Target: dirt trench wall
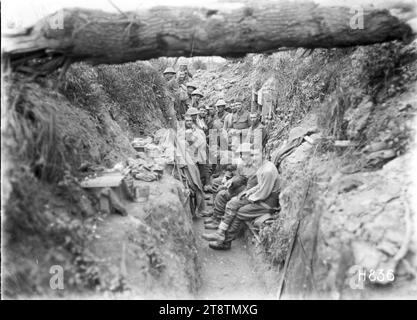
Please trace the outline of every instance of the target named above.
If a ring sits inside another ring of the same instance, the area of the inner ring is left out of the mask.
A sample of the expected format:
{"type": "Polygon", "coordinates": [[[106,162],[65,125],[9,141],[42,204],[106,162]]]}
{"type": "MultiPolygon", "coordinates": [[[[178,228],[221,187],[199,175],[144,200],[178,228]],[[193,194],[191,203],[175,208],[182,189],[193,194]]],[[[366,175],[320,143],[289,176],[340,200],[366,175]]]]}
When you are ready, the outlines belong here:
{"type": "Polygon", "coordinates": [[[113,215],[96,224],[95,239],[90,243],[89,247],[99,261],[98,266],[101,277],[107,282],[100,285],[109,289],[108,298],[140,299],[182,299],[187,298],[192,299],[201,284],[199,263],[189,210],[185,209],[182,202],[185,197],[184,189],[180,182],[169,176],[164,176],[162,180],[146,184],[150,187],[150,197],[146,204],[134,203],[127,203],[128,216],[124,217],[113,215]]]}
{"type": "MultiPolygon", "coordinates": [[[[318,146],[305,141],[283,161],[281,167],[284,187],[280,196],[282,209],[280,214],[286,222],[282,226],[283,230],[292,226],[292,236],[297,218],[302,218],[285,279],[284,298],[329,298],[334,299],[395,297],[404,298],[416,297],[417,289],[411,280],[417,265],[416,255],[417,247],[415,228],[415,214],[413,210],[413,193],[417,188],[412,176],[415,151],[410,151],[388,162],[379,169],[367,170],[357,168],[352,172],[351,163],[337,153],[324,153],[316,151],[318,146]],[[356,273],[359,268],[367,272],[368,278],[363,282],[356,273]],[[369,275],[378,273],[382,269],[381,281],[375,281],[369,275]],[[396,281],[389,280],[389,272],[394,275],[396,281]]],[[[314,116],[306,119],[300,124],[301,128],[314,128],[314,116]]],[[[396,106],[397,100],[403,100],[408,98],[400,95],[390,106],[396,106]]]]}
{"type": "MultiPolygon", "coordinates": [[[[303,298],[322,297],[335,299],[357,297],[370,298],[381,297],[417,296],[412,280],[417,266],[415,259],[415,240],[408,241],[409,234],[408,211],[415,216],[411,208],[412,192],[412,150],[415,146],[416,75],[416,41],[412,44],[392,43],[342,50],[316,51],[309,57],[280,55],[259,59],[255,70],[249,66],[247,73],[253,84],[260,78],[255,71],[262,69],[266,61],[276,68],[270,68],[279,85],[276,91],[276,119],[269,133],[266,155],[272,154],[294,133],[317,131],[315,135],[310,135],[317,143],[302,142],[280,165],[282,188],[280,197],[281,211],[275,223],[260,230],[261,250],[265,259],[278,269],[276,278],[282,277],[283,267],[294,231],[298,215],[301,219],[299,231],[285,279],[283,298],[303,298]],[[352,289],[351,284],[356,280],[350,268],[356,265],[371,271],[395,269],[395,282],[384,284],[366,282],[363,289],[352,289]],[[350,147],[334,147],[335,140],[349,140],[350,147]],[[405,252],[404,259],[400,263],[397,256],[405,252]]],[[[239,76],[239,72],[232,72],[233,77],[239,76]]],[[[410,239],[416,239],[414,231],[410,239]]]]}

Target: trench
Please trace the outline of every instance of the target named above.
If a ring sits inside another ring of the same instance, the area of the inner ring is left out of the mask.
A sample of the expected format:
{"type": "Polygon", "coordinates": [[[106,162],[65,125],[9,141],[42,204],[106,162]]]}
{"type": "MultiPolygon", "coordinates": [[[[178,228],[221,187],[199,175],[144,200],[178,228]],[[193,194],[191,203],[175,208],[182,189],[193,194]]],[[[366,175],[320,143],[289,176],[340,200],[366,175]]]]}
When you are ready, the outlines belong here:
{"type": "MultiPolygon", "coordinates": [[[[401,91],[391,95],[369,96],[362,92],[359,100],[354,92],[341,130],[346,140],[329,139],[326,124],[336,128],[339,122],[331,117],[337,108],[323,100],[318,104],[315,95],[337,98],[338,91],[330,91],[314,81],[318,73],[324,83],[340,68],[344,69],[343,77],[354,73],[350,61],[354,58],[366,64],[375,53],[382,62],[373,68],[381,68],[390,55],[377,46],[328,56],[331,63],[323,62],[328,52],[320,52],[306,58],[278,53],[276,57],[258,57],[258,63],[249,57],[243,61],[234,61],[213,72],[200,70],[195,78],[207,94],[207,103],[214,103],[221,93],[236,97],[244,93],[249,104],[252,83],[270,84],[279,80],[284,92],[274,92],[284,102],[275,106],[279,117],[270,129],[267,150],[270,154],[289,141],[294,132],[298,145],[280,163],[282,186],[280,197],[281,209],[278,217],[263,236],[264,246],[254,244],[253,237],[247,230],[232,242],[232,249],[225,251],[212,250],[201,236],[205,231],[202,218],[191,218],[182,205],[177,188],[180,183],[167,173],[160,181],[152,182],[150,201],[144,205],[133,205],[135,212],[127,217],[97,214],[95,199],[65,178],[63,160],[50,150],[58,150],[65,156],[73,176],[78,178],[79,168],[88,167],[92,172],[111,167],[136,155],[131,145],[132,137],[142,129],[152,132],[167,126],[163,108],[165,104],[165,83],[156,68],[140,63],[134,63],[123,66],[90,67],[82,64],[71,67],[66,95],[53,93],[46,83],[25,83],[25,94],[16,104],[20,107],[9,111],[26,126],[22,132],[36,132],[42,139],[29,135],[29,144],[37,145],[36,153],[19,154],[21,142],[17,138],[12,152],[19,155],[9,166],[13,169],[12,204],[20,204],[9,209],[9,215],[16,218],[9,227],[15,241],[10,251],[15,254],[8,262],[17,278],[36,273],[35,287],[45,287],[45,271],[51,260],[64,264],[70,261],[68,251],[62,250],[67,237],[76,244],[74,239],[86,237],[65,228],[74,220],[81,221],[93,220],[98,227],[93,241],[99,261],[96,266],[89,259],[82,260],[82,273],[88,276],[84,281],[95,284],[99,275],[102,287],[119,297],[218,299],[275,299],[292,233],[299,213],[302,218],[297,239],[288,268],[285,291],[292,298],[312,298],[312,293],[323,292],[325,298],[372,298],[384,294],[387,298],[402,293],[407,297],[417,294],[415,283],[410,281],[416,274],[415,240],[407,242],[408,218],[402,188],[411,186],[410,167],[412,153],[408,147],[416,106],[415,77],[404,84],[401,91]],[[363,291],[351,291],[346,282],[350,266],[361,263],[371,268],[390,264],[400,248],[408,254],[401,258],[404,264],[394,259],[398,280],[394,285],[371,286],[363,291]],[[46,231],[41,227],[29,238],[22,229],[45,214],[59,229],[46,231]],[[33,177],[41,169],[47,172],[52,167],[51,177],[60,175],[61,181],[50,181],[42,175],[33,177]],[[382,144],[393,156],[383,159],[384,153],[366,151],[382,144]],[[42,168],[40,164],[50,155],[56,166],[42,168]],[[354,147],[332,145],[336,142],[361,142],[354,147]],[[126,86],[126,78],[137,83],[137,93],[126,86]],[[309,179],[312,185],[307,201],[302,200],[309,179]],[[49,119],[54,117],[57,130],[50,132],[49,119]],[[299,86],[303,95],[292,97],[294,86],[299,86]],[[371,168],[360,165],[369,158],[373,154],[371,168]],[[46,241],[48,246],[37,248],[39,238],[46,241]],[[298,66],[307,79],[293,71],[298,66]],[[286,87],[289,74],[294,84],[286,87]],[[49,150],[50,135],[56,139],[49,150]],[[69,236],[59,238],[62,228],[69,236]],[[24,214],[30,206],[32,218],[24,214]],[[288,73],[280,74],[283,66],[288,73]],[[37,127],[33,126],[35,120],[41,124],[37,127]],[[287,65],[279,64],[283,58],[287,65]]],[[[46,284],[46,290],[37,292],[52,294],[46,284]]],[[[364,86],[372,87],[364,79],[364,86]]]]}
{"type": "Polygon", "coordinates": [[[268,291],[268,287],[265,282],[265,278],[260,272],[256,264],[260,263],[254,260],[248,245],[248,239],[246,234],[242,234],[232,242],[232,249],[225,251],[214,250],[208,247],[208,242],[200,237],[205,232],[203,218],[196,218],[193,222],[193,227],[196,238],[196,244],[201,266],[200,274],[202,281],[201,285],[195,297],[197,299],[215,299],[274,299],[273,292],[268,291]]]}

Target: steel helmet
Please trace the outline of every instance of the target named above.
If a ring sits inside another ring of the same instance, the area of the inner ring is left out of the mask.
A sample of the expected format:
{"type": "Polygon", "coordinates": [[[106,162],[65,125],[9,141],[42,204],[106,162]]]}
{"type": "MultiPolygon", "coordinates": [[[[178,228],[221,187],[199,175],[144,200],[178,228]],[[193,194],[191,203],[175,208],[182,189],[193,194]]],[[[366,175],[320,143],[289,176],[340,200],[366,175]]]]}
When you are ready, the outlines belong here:
{"type": "Polygon", "coordinates": [[[192,95],[201,95],[199,96],[204,97],[203,93],[199,90],[198,89],[194,90],[191,94],[192,95]]]}
{"type": "Polygon", "coordinates": [[[197,89],[197,85],[196,84],[192,82],[188,82],[186,85],[186,87],[191,87],[195,89],[197,89]]]}
{"type": "Polygon", "coordinates": [[[164,70],[163,74],[170,74],[168,73],[176,74],[176,72],[172,67],[168,67],[164,70]]]}
{"type": "Polygon", "coordinates": [[[216,107],[221,106],[226,106],[226,102],[222,99],[220,99],[220,101],[219,99],[215,105],[216,107]]]}
{"type": "Polygon", "coordinates": [[[191,107],[187,110],[186,115],[198,115],[199,113],[198,109],[193,107],[191,107]]]}

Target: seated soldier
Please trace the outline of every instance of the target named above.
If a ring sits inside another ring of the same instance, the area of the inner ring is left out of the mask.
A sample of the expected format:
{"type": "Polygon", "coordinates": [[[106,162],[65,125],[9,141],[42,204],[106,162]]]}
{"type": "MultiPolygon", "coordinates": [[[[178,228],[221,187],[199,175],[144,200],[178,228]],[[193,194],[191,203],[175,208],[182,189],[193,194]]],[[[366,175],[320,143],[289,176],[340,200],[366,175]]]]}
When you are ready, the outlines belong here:
{"type": "Polygon", "coordinates": [[[236,172],[237,166],[233,165],[229,164],[231,165],[223,165],[224,169],[224,173],[222,174],[216,174],[216,178],[214,173],[211,186],[209,192],[216,194],[220,191],[226,189],[226,182],[231,179],[234,175],[235,170],[236,172]]]}
{"type": "Polygon", "coordinates": [[[224,187],[220,187],[221,190],[217,193],[214,203],[213,216],[205,220],[205,229],[217,229],[222,218],[225,213],[226,205],[233,197],[239,194],[249,186],[249,188],[253,187],[256,183],[256,170],[253,164],[250,145],[244,143],[238,148],[237,153],[242,154],[241,159],[239,159],[235,176],[225,183],[224,187]]]}
{"type": "Polygon", "coordinates": [[[254,161],[255,167],[259,168],[256,173],[257,179],[257,184],[253,187],[240,193],[238,196],[234,197],[227,203],[224,217],[219,225],[217,232],[203,235],[204,239],[210,241],[209,247],[218,250],[227,250],[231,248],[231,243],[237,235],[243,221],[253,220],[265,214],[274,212],[278,206],[279,186],[279,179],[278,170],[272,162],[268,161],[263,161],[256,153],[259,151],[254,150],[254,161]]]}

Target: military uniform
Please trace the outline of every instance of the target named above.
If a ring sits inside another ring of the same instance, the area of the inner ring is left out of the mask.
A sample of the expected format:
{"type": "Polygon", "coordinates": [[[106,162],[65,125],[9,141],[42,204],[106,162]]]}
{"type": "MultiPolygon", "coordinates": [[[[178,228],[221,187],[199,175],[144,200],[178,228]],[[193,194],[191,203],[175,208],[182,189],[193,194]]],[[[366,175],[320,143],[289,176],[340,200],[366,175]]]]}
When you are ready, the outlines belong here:
{"type": "Polygon", "coordinates": [[[261,142],[262,147],[262,151],[265,146],[267,141],[267,132],[265,126],[260,123],[255,127],[250,127],[247,132],[246,135],[244,142],[250,143],[252,145],[257,142],[261,142]]]}
{"type": "Polygon", "coordinates": [[[200,174],[200,178],[203,187],[209,183],[209,172],[207,171],[207,167],[206,163],[207,159],[206,146],[206,138],[204,132],[196,125],[191,129],[186,129],[186,140],[191,142],[188,147],[191,156],[194,163],[196,163],[200,174]]]}
{"type": "Polygon", "coordinates": [[[231,113],[227,113],[224,117],[223,124],[224,122],[223,128],[226,130],[233,128],[233,115],[235,114],[231,113]]]}
{"type": "Polygon", "coordinates": [[[189,79],[193,77],[191,73],[187,70],[188,71],[178,71],[177,74],[177,80],[181,82],[185,82],[189,81],[189,79]]]}
{"type": "Polygon", "coordinates": [[[240,162],[237,167],[236,174],[231,180],[231,184],[228,189],[219,191],[216,196],[214,202],[213,217],[213,221],[218,222],[222,219],[225,214],[225,210],[231,199],[243,191],[251,188],[256,185],[256,171],[252,165],[245,165],[240,162]]]}
{"type": "Polygon", "coordinates": [[[225,119],[229,114],[228,112],[224,112],[222,116],[219,116],[218,114],[213,118],[212,127],[214,129],[220,130],[224,128],[225,119]]]}
{"type": "Polygon", "coordinates": [[[250,127],[250,115],[248,111],[244,110],[243,111],[232,114],[232,120],[231,118],[232,124],[232,128],[235,129],[241,130],[246,129],[250,127]]]}
{"type": "Polygon", "coordinates": [[[214,249],[230,249],[231,242],[236,236],[241,226],[243,221],[252,220],[265,214],[273,212],[278,206],[278,199],[280,187],[278,171],[273,163],[269,161],[265,161],[256,173],[257,184],[253,187],[234,197],[227,203],[224,217],[219,225],[217,233],[202,235],[207,240],[216,240],[209,243],[209,246],[214,249]]]}
{"type": "Polygon", "coordinates": [[[265,161],[256,174],[258,182],[256,186],[246,192],[252,193],[248,197],[244,197],[237,203],[231,203],[235,205],[233,208],[229,203],[233,201],[233,199],[227,204],[225,217],[219,227],[220,229],[225,228],[225,244],[230,246],[230,243],[236,236],[240,228],[243,221],[252,220],[265,214],[270,213],[278,206],[278,200],[280,188],[278,171],[273,163],[269,161],[265,161]]]}
{"type": "Polygon", "coordinates": [[[200,129],[205,133],[206,136],[208,128],[206,122],[206,120],[205,119],[200,117],[201,116],[197,116],[196,123],[196,124],[199,128],[200,129]]]}

